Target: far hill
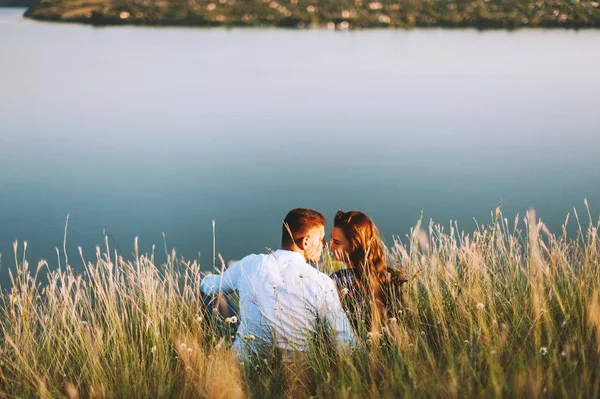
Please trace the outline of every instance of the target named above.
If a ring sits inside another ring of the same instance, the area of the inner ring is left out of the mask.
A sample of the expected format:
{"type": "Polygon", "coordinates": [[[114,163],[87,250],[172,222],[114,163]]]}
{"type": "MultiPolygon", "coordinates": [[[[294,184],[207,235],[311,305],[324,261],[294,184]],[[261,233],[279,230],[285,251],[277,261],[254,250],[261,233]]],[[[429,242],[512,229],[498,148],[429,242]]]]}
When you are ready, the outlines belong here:
{"type": "Polygon", "coordinates": [[[99,25],[124,24],[147,25],[230,26],[274,26],[294,28],[325,27],[331,29],[388,28],[439,27],[457,28],[472,27],[483,29],[511,29],[523,27],[600,28],[600,0],[591,1],[567,0],[254,0],[40,0],[38,4],[28,10],[26,16],[35,19],[87,23],[99,25]]]}
{"type": "Polygon", "coordinates": [[[0,7],[30,7],[38,3],[38,0],[0,0],[0,7]]]}

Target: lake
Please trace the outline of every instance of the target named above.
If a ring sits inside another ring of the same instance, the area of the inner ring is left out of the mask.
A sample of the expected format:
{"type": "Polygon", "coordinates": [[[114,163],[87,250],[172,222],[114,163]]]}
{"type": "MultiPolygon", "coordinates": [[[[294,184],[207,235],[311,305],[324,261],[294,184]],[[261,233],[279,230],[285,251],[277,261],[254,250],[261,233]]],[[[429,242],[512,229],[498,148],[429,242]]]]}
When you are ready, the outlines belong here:
{"type": "Polygon", "coordinates": [[[187,259],[199,257],[205,270],[212,266],[212,220],[216,225],[216,250],[227,260],[279,246],[282,219],[292,207],[313,207],[331,219],[338,208],[362,210],[374,219],[388,245],[394,235],[404,239],[421,214],[446,225],[453,219],[468,233],[489,220],[500,199],[510,221],[531,207],[557,233],[566,215],[576,206],[582,219],[588,220],[583,201],[587,197],[595,222],[600,211],[600,31],[537,30],[491,31],[433,29],[408,31],[376,30],[343,32],[320,30],[147,28],[127,27],[96,28],[87,26],[33,22],[22,18],[23,9],[0,9],[0,231],[1,275],[15,265],[11,243],[27,241],[30,264],[44,257],[56,268],[56,246],[62,251],[66,214],[69,218],[67,246],[73,268],[81,267],[76,247],[82,246],[85,258],[93,261],[95,249],[109,234],[111,246],[131,259],[134,237],[139,236],[141,252],[149,252],[155,243],[157,256],[164,259],[165,245],[187,259]]]}

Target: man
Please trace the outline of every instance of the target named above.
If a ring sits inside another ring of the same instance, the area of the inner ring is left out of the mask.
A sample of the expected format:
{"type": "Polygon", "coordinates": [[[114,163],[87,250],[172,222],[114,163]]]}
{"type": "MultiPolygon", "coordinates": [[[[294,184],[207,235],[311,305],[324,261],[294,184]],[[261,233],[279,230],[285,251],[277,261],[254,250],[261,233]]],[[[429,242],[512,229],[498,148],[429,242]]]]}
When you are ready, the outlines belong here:
{"type": "Polygon", "coordinates": [[[307,263],[320,260],[325,241],[325,217],[317,211],[298,207],[288,213],[283,223],[281,249],[269,254],[250,255],[233,264],[220,275],[208,275],[201,281],[201,291],[206,295],[213,296],[225,292],[238,291],[240,302],[240,326],[233,346],[241,354],[256,347],[259,343],[274,343],[281,349],[287,352],[302,352],[308,349],[310,337],[315,331],[319,319],[329,325],[339,344],[346,347],[355,340],[352,328],[341,306],[336,287],[331,279],[307,263]]]}

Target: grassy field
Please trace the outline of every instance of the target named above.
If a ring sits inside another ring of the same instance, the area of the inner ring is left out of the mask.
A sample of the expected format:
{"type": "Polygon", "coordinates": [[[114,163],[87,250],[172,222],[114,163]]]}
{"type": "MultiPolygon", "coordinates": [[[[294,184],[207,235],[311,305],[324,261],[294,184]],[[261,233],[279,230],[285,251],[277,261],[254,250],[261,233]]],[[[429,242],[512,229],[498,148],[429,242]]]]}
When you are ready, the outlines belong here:
{"type": "Polygon", "coordinates": [[[385,28],[441,27],[473,27],[481,29],[532,27],[594,28],[600,27],[600,5],[599,1],[573,0],[425,0],[421,1],[409,0],[185,0],[41,0],[27,11],[26,16],[34,19],[86,23],[101,25],[124,24],[149,25],[224,26],[275,26],[293,28],[324,27],[341,30],[378,27],[385,28]]]}
{"type": "Polygon", "coordinates": [[[315,337],[313,348],[303,364],[283,364],[272,351],[240,364],[229,347],[231,337],[221,338],[215,329],[229,327],[205,314],[197,291],[201,277],[199,264],[185,262],[172,253],[166,265],[156,266],[151,255],[132,254],[130,260],[119,258],[105,243],[94,261],[71,259],[52,269],[43,285],[39,281],[49,266],[43,261],[34,267],[26,261],[26,245],[15,243],[16,263],[12,286],[2,294],[0,308],[0,397],[297,397],[307,392],[318,397],[542,397],[597,398],[600,394],[600,251],[599,222],[571,214],[563,231],[552,235],[533,212],[509,221],[497,210],[490,223],[469,234],[458,231],[458,226],[416,225],[405,239],[396,241],[389,249],[389,260],[405,268],[410,279],[405,292],[406,308],[351,353],[337,353],[320,337],[315,337]],[[577,226],[577,235],[567,239],[567,223],[577,226]],[[85,273],[76,273],[69,264],[85,264],[85,273]]]}

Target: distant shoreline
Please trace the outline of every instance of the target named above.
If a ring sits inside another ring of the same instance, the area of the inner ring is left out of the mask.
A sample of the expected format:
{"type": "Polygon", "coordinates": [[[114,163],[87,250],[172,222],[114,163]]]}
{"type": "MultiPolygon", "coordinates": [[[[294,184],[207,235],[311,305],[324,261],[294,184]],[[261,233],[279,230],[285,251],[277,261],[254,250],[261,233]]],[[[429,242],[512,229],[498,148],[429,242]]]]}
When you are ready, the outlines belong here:
{"type": "Polygon", "coordinates": [[[136,2],[118,1],[92,1],[84,4],[71,0],[43,0],[25,11],[25,17],[42,21],[79,23],[97,26],[131,25],[146,26],[227,27],[276,27],[297,29],[316,28],[327,28],[333,30],[346,30],[376,28],[407,29],[418,28],[473,28],[482,30],[493,29],[511,30],[522,28],[556,28],[571,29],[600,28],[600,1],[584,1],[541,0],[534,2],[516,0],[510,4],[498,1],[487,0],[459,3],[446,0],[436,0],[432,3],[413,3],[407,0],[397,1],[369,1],[355,0],[352,6],[333,0],[300,0],[272,1],[198,0],[182,3],[174,0],[152,3],[141,0],[136,2]]]}
{"type": "Polygon", "coordinates": [[[33,6],[38,3],[38,0],[0,0],[0,8],[25,8],[33,6]]]}

